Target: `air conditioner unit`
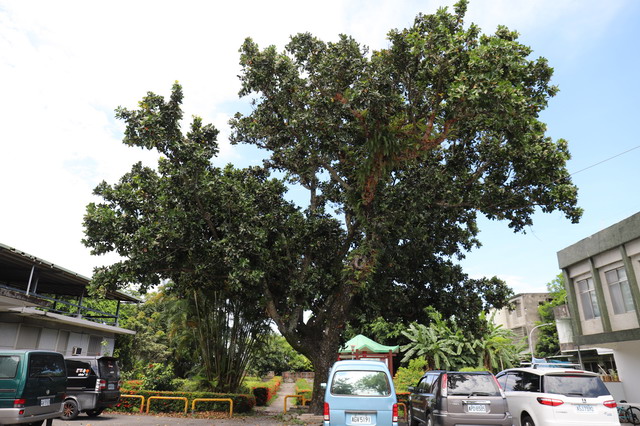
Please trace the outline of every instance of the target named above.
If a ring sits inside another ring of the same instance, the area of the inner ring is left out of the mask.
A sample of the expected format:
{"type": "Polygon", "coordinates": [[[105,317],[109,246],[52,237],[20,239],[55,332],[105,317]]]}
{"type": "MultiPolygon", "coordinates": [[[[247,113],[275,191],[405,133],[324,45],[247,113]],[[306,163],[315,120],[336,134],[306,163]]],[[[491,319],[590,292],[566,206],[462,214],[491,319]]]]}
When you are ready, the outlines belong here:
{"type": "Polygon", "coordinates": [[[80,355],[82,351],[82,348],[80,347],[73,347],[72,350],[72,355],[80,355]]]}

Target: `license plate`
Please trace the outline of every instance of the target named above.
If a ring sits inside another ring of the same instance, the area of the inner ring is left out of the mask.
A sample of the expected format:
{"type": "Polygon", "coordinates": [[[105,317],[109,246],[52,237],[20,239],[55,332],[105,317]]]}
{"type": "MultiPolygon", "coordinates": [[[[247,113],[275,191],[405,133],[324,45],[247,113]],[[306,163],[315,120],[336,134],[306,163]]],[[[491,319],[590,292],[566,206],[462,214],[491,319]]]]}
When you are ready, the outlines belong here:
{"type": "Polygon", "coordinates": [[[468,412],[479,413],[486,413],[487,411],[486,406],[481,404],[470,404],[468,405],[467,406],[467,410],[468,412]]]}
{"type": "Polygon", "coordinates": [[[108,386],[108,390],[113,390],[115,389],[115,385],[113,384],[109,384],[108,386]]]}
{"type": "Polygon", "coordinates": [[[351,424],[371,424],[372,422],[372,417],[369,415],[351,415],[351,424]]]}
{"type": "Polygon", "coordinates": [[[41,402],[41,406],[49,406],[50,404],[50,399],[48,398],[46,399],[42,399],[41,402]]]}
{"type": "Polygon", "coordinates": [[[577,405],[576,407],[578,412],[594,412],[594,407],[591,405],[577,405]]]}

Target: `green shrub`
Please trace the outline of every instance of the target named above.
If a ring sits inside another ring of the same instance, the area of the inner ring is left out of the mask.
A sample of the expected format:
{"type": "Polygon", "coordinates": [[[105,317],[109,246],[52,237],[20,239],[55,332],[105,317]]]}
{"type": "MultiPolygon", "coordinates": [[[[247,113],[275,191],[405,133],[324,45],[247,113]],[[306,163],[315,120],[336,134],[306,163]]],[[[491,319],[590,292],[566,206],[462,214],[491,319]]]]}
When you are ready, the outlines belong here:
{"type": "Polygon", "coordinates": [[[175,378],[172,366],[156,363],[158,364],[150,364],[148,369],[145,373],[145,375],[142,381],[142,388],[146,390],[165,391],[171,391],[175,390],[173,382],[175,378]]]}
{"type": "Polygon", "coordinates": [[[487,370],[484,366],[480,366],[478,367],[465,367],[460,369],[459,371],[464,372],[472,372],[487,371],[487,370]]]}
{"type": "Polygon", "coordinates": [[[393,380],[397,392],[406,392],[409,385],[410,386],[415,386],[423,375],[427,369],[427,362],[424,358],[421,357],[410,360],[407,367],[400,367],[396,373],[393,380]]]}
{"type": "Polygon", "coordinates": [[[255,397],[257,406],[266,406],[270,404],[275,397],[280,386],[282,379],[279,375],[267,382],[247,382],[246,385],[251,389],[253,394],[255,397]]]}

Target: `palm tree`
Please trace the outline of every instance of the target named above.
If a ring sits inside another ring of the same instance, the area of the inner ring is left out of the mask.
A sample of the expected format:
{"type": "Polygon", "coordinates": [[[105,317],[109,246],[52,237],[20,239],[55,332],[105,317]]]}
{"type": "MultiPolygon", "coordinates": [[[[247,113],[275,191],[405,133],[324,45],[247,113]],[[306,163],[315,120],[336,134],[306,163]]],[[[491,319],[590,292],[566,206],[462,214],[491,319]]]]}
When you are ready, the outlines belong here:
{"type": "Polygon", "coordinates": [[[480,314],[479,321],[485,325],[483,334],[478,338],[474,340],[472,345],[475,349],[477,356],[477,365],[482,366],[487,370],[495,372],[511,367],[519,363],[519,354],[526,346],[524,340],[514,345],[514,339],[515,335],[511,330],[505,329],[500,325],[495,324],[492,317],[488,321],[484,312],[480,314]]]}
{"type": "Polygon", "coordinates": [[[441,314],[436,311],[432,308],[428,308],[427,313],[431,320],[428,326],[416,323],[412,323],[407,331],[401,333],[411,341],[400,349],[406,353],[401,362],[406,362],[414,357],[423,357],[427,360],[427,364],[430,369],[435,369],[448,368],[455,364],[455,357],[460,355],[464,346],[464,342],[461,338],[460,330],[455,330],[443,319],[441,314]]]}

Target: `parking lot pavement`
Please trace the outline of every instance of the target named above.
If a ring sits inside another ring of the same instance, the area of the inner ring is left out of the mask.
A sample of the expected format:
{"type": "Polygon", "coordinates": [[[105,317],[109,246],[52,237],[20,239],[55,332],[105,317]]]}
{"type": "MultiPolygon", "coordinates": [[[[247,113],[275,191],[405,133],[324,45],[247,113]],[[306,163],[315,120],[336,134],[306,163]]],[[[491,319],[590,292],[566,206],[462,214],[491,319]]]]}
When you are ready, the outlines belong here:
{"type": "MultiPolygon", "coordinates": [[[[140,415],[132,415],[104,414],[95,418],[90,418],[81,414],[76,420],[66,421],[57,419],[53,421],[53,426],[118,426],[125,425],[148,426],[162,426],[181,425],[185,426],[192,425],[196,426],[205,425],[240,426],[238,425],[249,426],[255,425],[259,426],[274,425],[280,426],[301,425],[300,420],[284,421],[278,416],[246,416],[229,419],[195,419],[140,415]]],[[[311,425],[319,425],[321,422],[314,421],[306,424],[311,425]]],[[[402,422],[398,426],[404,426],[407,424],[402,422]]]]}
{"type": "MultiPolygon", "coordinates": [[[[301,424],[299,420],[283,421],[282,416],[255,415],[257,416],[241,416],[228,419],[197,419],[174,417],[168,417],[145,415],[127,415],[103,413],[101,416],[93,418],[82,415],[78,416],[75,420],[66,421],[57,419],[53,421],[53,426],[118,426],[125,425],[148,426],[193,425],[218,425],[227,426],[242,425],[247,426],[258,425],[262,426],[271,425],[279,425],[284,426],[301,424]]],[[[314,422],[309,425],[316,425],[321,424],[320,422],[314,422]]]]}

